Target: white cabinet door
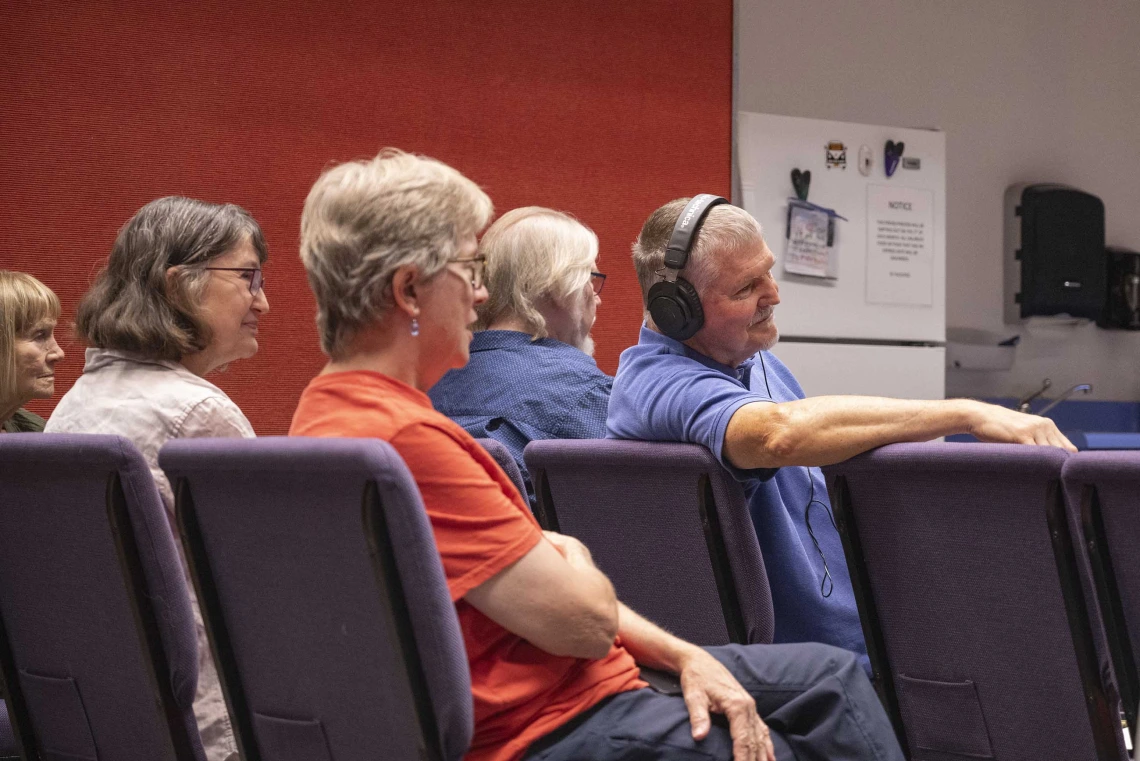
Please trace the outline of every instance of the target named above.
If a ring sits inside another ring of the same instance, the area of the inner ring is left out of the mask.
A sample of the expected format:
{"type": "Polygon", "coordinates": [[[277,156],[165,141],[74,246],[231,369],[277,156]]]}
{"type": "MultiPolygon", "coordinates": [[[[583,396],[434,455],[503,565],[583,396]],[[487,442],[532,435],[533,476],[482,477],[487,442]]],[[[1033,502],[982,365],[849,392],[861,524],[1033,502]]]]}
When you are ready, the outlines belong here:
{"type": "Polygon", "coordinates": [[[772,352],[790,368],[808,396],[851,394],[916,399],[940,399],[945,397],[945,347],[910,347],[900,346],[785,342],[781,341],[772,352]]]}

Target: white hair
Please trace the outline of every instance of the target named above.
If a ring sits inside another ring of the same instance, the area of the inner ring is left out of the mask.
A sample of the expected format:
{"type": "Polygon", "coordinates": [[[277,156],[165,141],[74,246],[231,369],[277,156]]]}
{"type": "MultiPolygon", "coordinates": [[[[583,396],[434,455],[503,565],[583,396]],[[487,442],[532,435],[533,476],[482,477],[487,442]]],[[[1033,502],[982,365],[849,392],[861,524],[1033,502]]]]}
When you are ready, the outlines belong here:
{"type": "Polygon", "coordinates": [[[482,238],[479,252],[486,256],[486,284],[489,297],[478,309],[478,329],[485,329],[498,319],[508,315],[521,322],[535,339],[547,336],[546,322],[538,307],[538,302],[547,297],[560,307],[574,308],[573,300],[585,290],[598,253],[599,244],[595,233],[568,214],[541,207],[522,207],[506,213],[489,228],[482,238]]]}
{"type": "MultiPolygon", "coordinates": [[[[720,257],[725,253],[738,251],[746,247],[756,245],[761,239],[761,226],[749,213],[737,206],[722,204],[711,208],[700,229],[681,274],[700,290],[718,274],[720,257]]],[[[663,278],[665,251],[677,221],[690,198],[680,198],[665,204],[649,216],[632,248],[632,257],[642,291],[643,303],[647,303],[649,289],[663,278]]]]}
{"type": "Polygon", "coordinates": [[[318,305],[317,319],[322,349],[335,359],[341,356],[353,335],[361,328],[382,318],[393,302],[391,285],[395,270],[404,265],[416,265],[424,278],[437,274],[455,256],[463,237],[478,233],[490,220],[493,209],[491,199],[473,182],[440,161],[386,148],[373,159],[345,163],[326,170],[311,188],[302,212],[300,256],[318,305]]]}

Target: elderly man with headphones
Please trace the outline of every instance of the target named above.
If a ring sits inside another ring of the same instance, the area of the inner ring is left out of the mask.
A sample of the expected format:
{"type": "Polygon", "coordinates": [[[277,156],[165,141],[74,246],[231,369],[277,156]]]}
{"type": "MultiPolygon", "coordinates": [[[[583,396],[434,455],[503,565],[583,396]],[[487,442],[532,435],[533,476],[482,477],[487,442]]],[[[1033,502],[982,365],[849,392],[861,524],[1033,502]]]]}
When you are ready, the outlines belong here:
{"type": "Polygon", "coordinates": [[[774,310],[781,300],[772,272],[774,260],[753,217],[718,196],[704,194],[668,203],[650,214],[632,251],[648,314],[637,344],[622,353],[608,409],[607,432],[611,438],[689,442],[705,445],[744,486],[772,585],[776,642],[823,642],[855,652],[869,669],[853,590],[820,467],[888,443],[927,440],[955,433],[971,433],[984,441],[1049,445],[1076,451],[1050,420],[970,400],[915,401],[853,396],[806,397],[790,370],[768,351],[779,340],[774,310]]]}

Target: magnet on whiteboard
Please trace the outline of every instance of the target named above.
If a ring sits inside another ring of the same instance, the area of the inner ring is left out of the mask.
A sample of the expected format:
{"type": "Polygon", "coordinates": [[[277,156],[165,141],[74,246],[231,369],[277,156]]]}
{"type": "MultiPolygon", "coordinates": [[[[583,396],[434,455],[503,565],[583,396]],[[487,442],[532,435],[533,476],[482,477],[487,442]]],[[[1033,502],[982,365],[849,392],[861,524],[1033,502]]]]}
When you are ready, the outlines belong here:
{"type": "Polygon", "coordinates": [[[901,141],[897,143],[891,140],[887,140],[885,145],[884,154],[884,168],[886,176],[890,177],[894,174],[905,151],[905,144],[901,141]]]}
{"type": "Polygon", "coordinates": [[[827,169],[838,168],[845,170],[847,167],[847,149],[844,143],[837,141],[831,141],[827,144],[825,153],[826,157],[826,165],[827,169]]]}
{"type": "Polygon", "coordinates": [[[873,156],[872,149],[865,144],[860,146],[858,156],[858,168],[860,173],[864,176],[869,176],[873,166],[873,156]]]}
{"type": "Polygon", "coordinates": [[[802,201],[807,201],[810,187],[811,178],[811,174],[810,170],[802,171],[795,167],[791,172],[791,179],[796,196],[802,201]]]}

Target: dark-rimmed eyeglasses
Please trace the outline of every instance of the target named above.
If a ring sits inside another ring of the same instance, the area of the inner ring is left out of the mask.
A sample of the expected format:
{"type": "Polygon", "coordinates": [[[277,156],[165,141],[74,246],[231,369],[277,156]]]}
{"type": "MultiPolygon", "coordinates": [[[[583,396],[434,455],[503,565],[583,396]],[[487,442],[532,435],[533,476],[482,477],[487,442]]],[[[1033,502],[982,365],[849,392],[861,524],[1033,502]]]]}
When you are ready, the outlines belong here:
{"type": "Polygon", "coordinates": [[[230,271],[243,273],[243,278],[248,280],[250,294],[256,296],[263,289],[265,282],[263,271],[259,268],[208,267],[204,267],[203,270],[218,271],[230,271]]]}
{"type": "Polygon", "coordinates": [[[602,291],[607,277],[605,274],[598,272],[590,272],[591,280],[591,284],[594,294],[599,295],[602,291]]]}
{"type": "Polygon", "coordinates": [[[472,286],[473,290],[477,290],[483,286],[485,269],[486,257],[482,255],[471,257],[459,258],[448,260],[448,264],[452,263],[464,265],[470,265],[463,267],[470,272],[470,277],[469,281],[472,286]]]}

